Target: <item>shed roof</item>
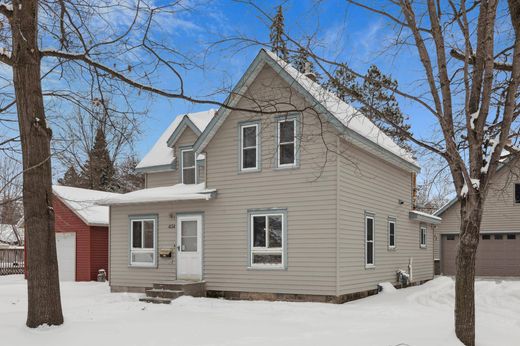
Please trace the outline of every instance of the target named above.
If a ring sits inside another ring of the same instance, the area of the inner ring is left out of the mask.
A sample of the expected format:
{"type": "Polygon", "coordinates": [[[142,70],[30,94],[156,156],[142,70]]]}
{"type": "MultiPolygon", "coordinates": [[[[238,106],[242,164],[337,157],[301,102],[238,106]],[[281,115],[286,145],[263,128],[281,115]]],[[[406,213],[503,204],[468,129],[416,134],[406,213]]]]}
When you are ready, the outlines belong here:
{"type": "Polygon", "coordinates": [[[109,198],[113,198],[122,194],[109,192],[72,187],[56,185],[53,185],[53,194],[58,197],[61,201],[89,226],[109,226],[109,207],[100,205],[97,204],[109,198]]]}

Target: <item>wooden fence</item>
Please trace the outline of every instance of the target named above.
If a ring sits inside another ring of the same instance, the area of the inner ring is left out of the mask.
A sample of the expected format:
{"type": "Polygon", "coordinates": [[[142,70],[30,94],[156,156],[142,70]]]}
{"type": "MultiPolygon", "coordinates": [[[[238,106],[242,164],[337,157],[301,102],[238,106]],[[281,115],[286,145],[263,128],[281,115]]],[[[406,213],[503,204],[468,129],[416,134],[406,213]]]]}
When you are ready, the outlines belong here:
{"type": "Polygon", "coordinates": [[[10,248],[4,249],[0,248],[0,275],[24,274],[24,248],[10,248]]]}

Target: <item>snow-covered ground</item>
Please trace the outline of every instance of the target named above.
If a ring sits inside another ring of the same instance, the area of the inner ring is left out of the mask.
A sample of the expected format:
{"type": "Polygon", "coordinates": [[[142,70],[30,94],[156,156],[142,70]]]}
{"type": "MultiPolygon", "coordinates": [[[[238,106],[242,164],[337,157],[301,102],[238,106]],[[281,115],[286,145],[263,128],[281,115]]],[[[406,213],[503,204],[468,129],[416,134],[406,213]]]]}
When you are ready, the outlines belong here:
{"type": "MultiPolygon", "coordinates": [[[[229,301],[214,299],[182,297],[167,305],[153,305],[138,302],[139,294],[109,293],[108,284],[90,283],[62,283],[62,299],[66,323],[60,327],[43,327],[33,330],[24,327],[26,311],[26,284],[21,276],[0,277],[0,339],[2,345],[51,345],[55,346],[74,345],[173,345],[180,346],[203,345],[357,345],[433,345],[437,346],[462,345],[456,339],[453,329],[453,314],[454,284],[452,279],[444,277],[438,278],[422,286],[394,291],[388,288],[386,293],[342,305],[305,303],[229,301]]],[[[476,283],[477,295],[477,345],[501,346],[520,345],[520,281],[480,281],[476,283]]]]}

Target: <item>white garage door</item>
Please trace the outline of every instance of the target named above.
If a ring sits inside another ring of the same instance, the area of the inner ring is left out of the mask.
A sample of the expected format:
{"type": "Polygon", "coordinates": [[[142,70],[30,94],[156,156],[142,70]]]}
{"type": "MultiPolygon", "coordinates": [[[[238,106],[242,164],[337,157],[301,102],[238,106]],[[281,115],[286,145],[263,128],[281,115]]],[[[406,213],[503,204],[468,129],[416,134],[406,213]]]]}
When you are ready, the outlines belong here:
{"type": "Polygon", "coordinates": [[[60,232],[56,234],[56,242],[57,252],[59,271],[59,277],[60,281],[75,281],[76,253],[76,235],[74,232],[68,233],[64,233],[60,232]]]}

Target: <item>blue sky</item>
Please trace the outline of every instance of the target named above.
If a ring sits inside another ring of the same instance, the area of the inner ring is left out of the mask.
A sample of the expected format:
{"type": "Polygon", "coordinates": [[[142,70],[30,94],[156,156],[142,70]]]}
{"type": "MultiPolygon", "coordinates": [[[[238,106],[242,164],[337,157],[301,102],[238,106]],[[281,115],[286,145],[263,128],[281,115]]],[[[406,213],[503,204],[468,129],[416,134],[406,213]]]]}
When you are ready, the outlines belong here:
{"type": "MultiPolygon", "coordinates": [[[[401,87],[406,90],[417,90],[417,79],[423,77],[415,51],[401,50],[398,55],[391,51],[383,51],[392,35],[391,29],[381,17],[338,0],[321,1],[262,1],[257,3],[267,12],[274,13],[277,4],[282,4],[284,8],[286,31],[293,37],[299,39],[310,34],[315,34],[319,52],[325,56],[349,63],[350,66],[359,71],[366,71],[370,64],[377,64],[384,73],[390,74],[399,81],[401,87]]],[[[223,87],[228,88],[239,79],[259,49],[258,45],[239,50],[224,44],[218,45],[206,52],[207,45],[225,37],[241,36],[267,43],[269,36],[268,24],[255,9],[248,5],[226,0],[225,1],[193,2],[191,10],[179,13],[172,22],[171,18],[163,24],[163,35],[169,35],[168,40],[197,57],[198,61],[204,61],[204,69],[195,69],[185,73],[186,90],[188,94],[202,98],[223,87]]],[[[147,152],[166,127],[178,114],[211,108],[205,105],[194,105],[180,101],[173,101],[155,96],[150,104],[148,116],[143,123],[142,132],[136,143],[136,151],[140,158],[147,152]]],[[[413,132],[419,136],[430,137],[433,129],[432,117],[414,104],[401,103],[401,107],[409,117],[413,132]]],[[[222,92],[214,98],[222,101],[225,96],[222,92]]]]}

